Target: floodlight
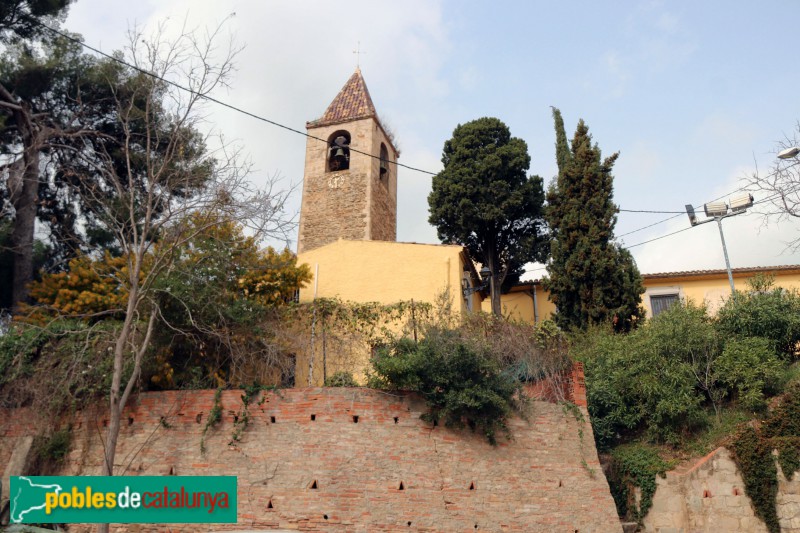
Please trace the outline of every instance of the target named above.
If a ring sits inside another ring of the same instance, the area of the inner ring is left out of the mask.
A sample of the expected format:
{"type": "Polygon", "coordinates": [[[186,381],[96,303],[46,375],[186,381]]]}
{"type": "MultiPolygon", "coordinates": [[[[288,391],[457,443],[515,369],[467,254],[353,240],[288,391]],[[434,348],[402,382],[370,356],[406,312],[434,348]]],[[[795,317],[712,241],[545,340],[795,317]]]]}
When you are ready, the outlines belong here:
{"type": "Polygon", "coordinates": [[[697,223],[697,218],[692,204],[686,204],[685,207],[688,217],[689,215],[690,223],[694,227],[697,223]]]}
{"type": "Polygon", "coordinates": [[[735,212],[742,211],[752,206],[754,200],[753,196],[749,193],[745,192],[730,198],[730,209],[735,212]]]}
{"type": "Polygon", "coordinates": [[[714,202],[710,202],[704,205],[704,208],[706,216],[709,217],[723,216],[727,214],[728,210],[727,204],[723,201],[716,201],[714,202]]]}
{"type": "MultiPolygon", "coordinates": [[[[731,292],[734,298],[736,298],[735,287],[723,231],[722,224],[723,219],[741,214],[754,205],[754,197],[748,192],[743,192],[730,198],[730,214],[728,205],[723,201],[718,201],[710,202],[704,205],[705,215],[710,218],[703,221],[697,221],[693,206],[688,203],[685,208],[690,220],[691,225],[694,226],[712,221],[716,221],[719,229],[731,292]]],[[[783,158],[792,157],[800,153],[800,148],[793,148],[795,149],[785,150],[778,155],[783,158]]]]}
{"type": "Polygon", "coordinates": [[[800,152],[800,147],[794,146],[796,147],[791,147],[783,150],[776,155],[780,159],[788,159],[796,157],[800,152]]]}

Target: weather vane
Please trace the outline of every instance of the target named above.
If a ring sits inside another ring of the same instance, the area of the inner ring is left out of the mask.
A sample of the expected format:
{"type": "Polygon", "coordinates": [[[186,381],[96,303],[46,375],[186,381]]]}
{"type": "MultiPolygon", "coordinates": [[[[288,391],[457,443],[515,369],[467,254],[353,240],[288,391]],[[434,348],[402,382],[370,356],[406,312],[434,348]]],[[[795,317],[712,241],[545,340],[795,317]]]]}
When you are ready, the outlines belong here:
{"type": "Polygon", "coordinates": [[[361,51],[360,48],[360,41],[358,41],[357,44],[357,49],[352,52],[357,55],[357,68],[360,68],[360,55],[362,54],[366,54],[366,52],[361,51]]]}

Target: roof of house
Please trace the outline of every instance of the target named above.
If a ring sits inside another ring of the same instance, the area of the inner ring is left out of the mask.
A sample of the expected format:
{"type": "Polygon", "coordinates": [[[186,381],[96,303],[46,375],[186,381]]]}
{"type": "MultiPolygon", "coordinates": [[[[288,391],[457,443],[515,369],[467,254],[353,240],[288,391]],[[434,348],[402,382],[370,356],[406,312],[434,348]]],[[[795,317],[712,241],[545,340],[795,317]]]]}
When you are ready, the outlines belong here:
{"type": "MultiPolygon", "coordinates": [[[[661,279],[674,278],[697,277],[708,277],[727,276],[727,269],[713,269],[711,270],[697,270],[668,272],[645,274],[641,275],[645,279],[661,279]]],[[[778,266],[763,266],[736,268],[731,269],[734,276],[744,276],[749,274],[764,273],[792,273],[796,272],[800,273],[800,265],[782,265],[778,266]]]]}
{"type": "MultiPolygon", "coordinates": [[[[688,278],[697,279],[704,279],[723,278],[727,276],[727,269],[712,269],[710,270],[699,270],[679,271],[655,273],[646,273],[641,276],[646,280],[675,280],[688,278]]],[[[732,273],[734,277],[748,277],[758,273],[775,274],[779,273],[788,274],[800,274],[800,265],[781,265],[777,266],[764,266],[733,268],[732,273]]],[[[517,283],[511,290],[512,292],[528,290],[535,286],[541,286],[541,279],[536,279],[517,283]]]]}
{"type": "Polygon", "coordinates": [[[307,123],[307,127],[319,127],[371,117],[377,119],[377,113],[360,70],[358,67],[331,103],[321,118],[307,123]]]}

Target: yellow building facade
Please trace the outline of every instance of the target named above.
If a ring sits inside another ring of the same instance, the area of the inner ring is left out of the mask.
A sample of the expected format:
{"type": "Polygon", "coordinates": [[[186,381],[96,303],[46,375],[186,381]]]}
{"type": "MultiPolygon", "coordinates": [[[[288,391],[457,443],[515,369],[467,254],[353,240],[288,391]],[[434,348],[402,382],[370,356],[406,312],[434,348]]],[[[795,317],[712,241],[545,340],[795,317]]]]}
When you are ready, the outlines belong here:
{"type": "MultiPolygon", "coordinates": [[[[725,303],[731,294],[730,286],[726,270],[698,270],[648,274],[642,275],[646,291],[642,296],[642,302],[648,317],[652,317],[675,301],[691,301],[697,304],[705,304],[712,315],[725,303]]],[[[509,293],[502,296],[501,301],[504,316],[523,321],[533,323],[550,318],[556,311],[555,305],[549,298],[549,294],[542,286],[540,281],[518,284],[509,293]]],[[[758,274],[773,275],[775,286],[789,290],[793,289],[800,290],[800,265],[787,265],[785,266],[740,268],[732,270],[736,290],[747,290],[749,279],[758,274]]],[[[482,309],[487,312],[491,311],[490,303],[486,299],[482,304],[482,309]]]]}
{"type": "MultiPolygon", "coordinates": [[[[726,270],[719,269],[649,274],[642,275],[646,291],[643,295],[643,304],[649,316],[657,315],[661,303],[676,299],[683,301],[691,301],[697,304],[705,303],[712,315],[731,297],[730,285],[726,270]]],[[[800,290],[800,265],[784,265],[786,266],[740,268],[732,270],[735,289],[743,291],[748,290],[748,280],[759,273],[773,276],[775,286],[790,290],[800,290]]]]}
{"type": "MultiPolygon", "coordinates": [[[[464,287],[473,285],[478,277],[467,253],[461,246],[390,242],[384,241],[354,241],[341,239],[336,242],[298,254],[298,262],[308,264],[314,279],[299,293],[299,301],[306,304],[325,299],[338,299],[345,303],[405,304],[430,309],[441,303],[448,307],[448,312],[454,316],[480,309],[481,296],[478,292],[464,291],[464,287]]],[[[320,319],[306,337],[315,336],[316,340],[307,339],[296,352],[295,380],[298,386],[323,384],[326,378],[340,371],[349,373],[362,383],[374,348],[374,339],[356,335],[349,336],[341,330],[333,331],[320,319]]],[[[408,329],[413,316],[406,313],[405,319],[380,325],[395,334],[408,329]]],[[[422,317],[424,313],[418,312],[417,319],[422,317]]]]}
{"type": "Polygon", "coordinates": [[[300,302],[309,302],[316,298],[338,298],[345,301],[391,304],[400,301],[413,301],[433,304],[439,295],[447,292],[450,296],[452,311],[459,314],[474,309],[479,309],[481,297],[477,292],[465,297],[461,286],[477,279],[477,274],[464,248],[456,245],[440,245],[379,241],[356,241],[340,239],[336,242],[298,254],[298,262],[307,264],[311,268],[313,279],[300,293],[300,302]]]}

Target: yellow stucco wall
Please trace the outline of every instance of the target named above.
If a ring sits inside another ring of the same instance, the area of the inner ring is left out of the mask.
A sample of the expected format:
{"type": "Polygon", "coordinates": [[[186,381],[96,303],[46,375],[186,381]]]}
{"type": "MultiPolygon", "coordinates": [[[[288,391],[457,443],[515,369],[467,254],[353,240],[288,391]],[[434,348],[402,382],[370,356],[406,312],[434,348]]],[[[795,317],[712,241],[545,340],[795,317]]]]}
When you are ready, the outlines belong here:
{"type": "Polygon", "coordinates": [[[464,266],[461,257],[462,247],[451,245],[434,245],[377,241],[339,241],[298,255],[298,263],[308,264],[315,278],[300,293],[300,302],[312,301],[316,293],[317,297],[338,297],[345,301],[392,303],[411,300],[434,303],[437,294],[449,288],[453,303],[453,310],[460,313],[466,310],[467,303],[461,296],[461,282],[464,266]]]}
{"type": "MultiPolygon", "coordinates": [[[[449,289],[452,310],[457,316],[472,309],[480,309],[480,296],[475,294],[464,300],[461,288],[465,265],[461,246],[389,242],[383,241],[359,241],[339,240],[333,243],[298,254],[298,263],[308,264],[314,278],[300,293],[300,302],[311,302],[316,298],[338,298],[344,301],[392,304],[400,301],[436,304],[437,296],[449,289]]],[[[368,364],[371,351],[369,346],[347,347],[347,355],[344,349],[330,348],[328,376],[338,368],[352,372],[357,379],[363,379],[363,371],[368,364]]],[[[296,386],[308,385],[310,347],[306,346],[297,352],[296,386]]],[[[315,358],[312,385],[321,385],[323,380],[317,344],[313,351],[315,358]]]]}
{"type": "MultiPolygon", "coordinates": [[[[720,308],[731,295],[730,285],[726,273],[718,274],[694,276],[676,276],[666,279],[645,277],[644,282],[646,291],[642,299],[648,317],[652,316],[652,310],[650,300],[650,295],[669,294],[679,294],[682,300],[690,300],[698,304],[705,303],[712,315],[720,308]]],[[[800,289],[800,272],[793,270],[787,271],[775,271],[775,286],[787,289],[800,289]]],[[[755,275],[752,271],[744,273],[734,273],[734,285],[737,290],[748,290],[747,281],[755,275]]]]}
{"type": "MultiPolygon", "coordinates": [[[[690,300],[698,304],[705,303],[712,315],[721,307],[730,295],[730,288],[727,273],[719,273],[696,275],[677,275],[666,277],[644,277],[645,292],[642,296],[642,302],[648,317],[653,316],[650,301],[650,295],[678,294],[683,301],[690,300]]],[[[533,304],[531,297],[525,293],[533,290],[531,284],[514,288],[510,293],[500,296],[504,316],[533,323],[534,319],[533,304]]],[[[775,278],[775,286],[790,289],[800,290],[800,269],[771,270],[775,278]]],[[[548,299],[548,292],[544,290],[540,284],[535,283],[538,321],[549,319],[555,312],[555,305],[548,299]]],[[[747,281],[754,276],[755,272],[734,272],[734,284],[737,290],[748,290],[747,281]]],[[[486,312],[492,311],[488,298],[482,302],[482,310],[486,312]]],[[[765,273],[771,273],[769,269],[765,269],[765,273]]]]}
{"type": "MultiPolygon", "coordinates": [[[[516,320],[531,323],[549,319],[555,311],[555,305],[548,298],[548,293],[538,284],[514,287],[509,293],[501,295],[501,305],[503,316],[516,320]],[[534,301],[533,294],[535,290],[536,311],[534,314],[534,301]]],[[[481,307],[484,312],[491,313],[491,301],[487,298],[482,301],[481,307]]]]}

